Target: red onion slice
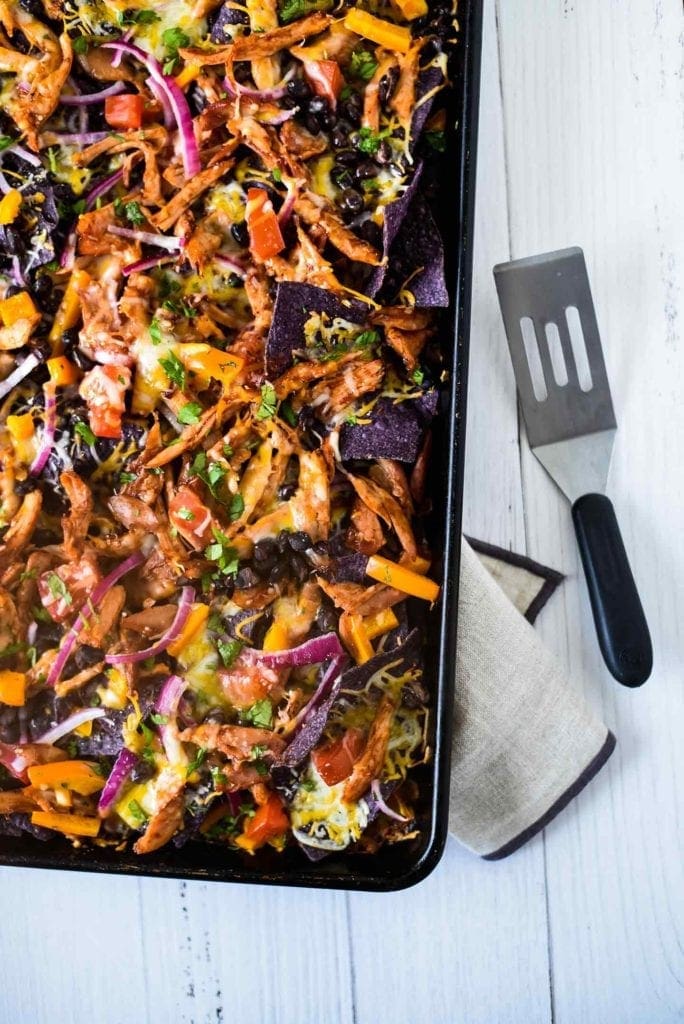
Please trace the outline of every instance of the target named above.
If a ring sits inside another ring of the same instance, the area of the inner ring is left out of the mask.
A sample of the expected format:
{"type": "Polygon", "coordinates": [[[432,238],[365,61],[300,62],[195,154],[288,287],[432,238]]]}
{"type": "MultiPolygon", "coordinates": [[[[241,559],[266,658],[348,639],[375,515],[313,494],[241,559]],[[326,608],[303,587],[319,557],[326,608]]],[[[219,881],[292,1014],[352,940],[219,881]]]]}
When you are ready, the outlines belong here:
{"type": "Polygon", "coordinates": [[[53,744],[66,735],[84,723],[95,720],[106,715],[105,709],[98,707],[89,707],[81,709],[47,731],[33,742],[44,744],[53,744]]]}
{"type": "Polygon", "coordinates": [[[336,633],[331,632],[306,641],[298,646],[293,648],[280,651],[268,652],[252,648],[245,648],[242,652],[242,658],[253,663],[259,663],[271,668],[288,667],[296,667],[312,664],[321,663],[329,658],[334,658],[344,653],[338,637],[336,633]]]}
{"type": "Polygon", "coordinates": [[[61,95],[60,100],[61,104],[68,106],[85,106],[99,103],[108,97],[116,95],[124,91],[125,87],[124,82],[116,82],[108,87],[95,93],[74,95],[61,95]]]}
{"type": "Polygon", "coordinates": [[[142,243],[159,247],[171,251],[177,251],[181,249],[183,245],[183,240],[174,236],[169,236],[120,227],[114,225],[107,228],[108,233],[125,238],[139,241],[142,243]]]}
{"type": "Polygon", "coordinates": [[[155,98],[162,106],[164,121],[165,128],[173,128],[175,124],[174,112],[168,97],[164,90],[155,79],[150,76],[146,80],[146,84],[155,98]]]}
{"type": "Polygon", "coordinates": [[[86,209],[90,210],[95,206],[96,200],[112,189],[123,177],[123,168],[104,179],[94,186],[92,190],[88,193],[85,199],[86,209]]]}
{"type": "Polygon", "coordinates": [[[180,599],[174,619],[169,629],[155,644],[143,650],[134,652],[106,655],[105,662],[111,665],[116,665],[139,662],[151,657],[155,657],[165,651],[171,643],[178,638],[189,615],[195,596],[195,591],[192,586],[182,587],[180,599]]]}
{"type": "Polygon", "coordinates": [[[228,77],[224,78],[223,87],[229,95],[235,98],[242,96],[254,99],[267,101],[280,99],[287,94],[287,84],[296,75],[296,67],[293,66],[276,86],[265,90],[260,90],[232,82],[228,77]]]}
{"type": "Polygon", "coordinates": [[[39,365],[41,360],[35,353],[31,353],[4,380],[0,382],[0,399],[4,398],[9,392],[39,365]]]}
{"type": "Polygon", "coordinates": [[[243,265],[237,260],[224,254],[218,253],[214,257],[215,262],[224,269],[243,278],[246,276],[246,271],[243,265]]]}
{"type": "Polygon", "coordinates": [[[99,142],[108,137],[109,132],[59,133],[53,132],[49,134],[54,137],[58,145],[83,145],[85,146],[99,142]]]}
{"type": "Polygon", "coordinates": [[[158,256],[140,260],[123,267],[122,272],[125,277],[133,273],[139,273],[147,270],[156,268],[175,261],[175,257],[171,256],[158,256]]]}
{"type": "Polygon", "coordinates": [[[170,675],[165,682],[156,703],[156,711],[167,719],[159,728],[160,736],[168,759],[171,764],[187,764],[187,756],[178,735],[177,717],[180,700],[187,686],[186,680],[177,675],[170,675]]]}
{"type": "Polygon", "coordinates": [[[387,803],[383,799],[379,780],[375,779],[371,784],[371,793],[379,810],[387,816],[399,822],[404,823],[410,820],[397,812],[391,809],[387,803]]]}
{"type": "Polygon", "coordinates": [[[46,686],[55,686],[59,680],[70,655],[74,643],[95,609],[107,592],[125,575],[142,564],[145,560],[145,555],[139,551],[130,556],[105,577],[94,589],[89,599],[81,608],[73,624],[65,636],[47,677],[46,686]]]}
{"type": "Polygon", "coordinates": [[[184,167],[187,179],[192,178],[202,169],[191,114],[186,98],[173,77],[164,75],[160,64],[154,57],[139,47],[123,40],[101,44],[103,48],[112,49],[119,53],[124,53],[135,57],[145,65],[152,79],[159,85],[166,95],[179,131],[184,167]]]}
{"type": "Polygon", "coordinates": [[[98,813],[100,817],[106,817],[117,799],[131,771],[139,759],[136,754],[124,747],[119,753],[102,791],[98,803],[98,813]]]}
{"type": "Polygon", "coordinates": [[[45,383],[43,389],[45,400],[45,416],[40,445],[38,452],[29,470],[30,475],[37,476],[42,472],[49,458],[55,439],[57,415],[56,396],[56,389],[52,381],[45,383]]]}

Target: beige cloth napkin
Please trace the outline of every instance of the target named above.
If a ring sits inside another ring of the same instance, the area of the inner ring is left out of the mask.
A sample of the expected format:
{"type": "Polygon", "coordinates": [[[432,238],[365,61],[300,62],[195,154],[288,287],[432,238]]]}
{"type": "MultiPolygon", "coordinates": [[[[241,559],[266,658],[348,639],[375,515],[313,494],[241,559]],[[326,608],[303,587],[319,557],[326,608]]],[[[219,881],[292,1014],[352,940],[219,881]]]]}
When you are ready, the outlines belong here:
{"type": "Polygon", "coordinates": [[[519,556],[472,541],[478,552],[463,540],[459,605],[459,632],[449,820],[450,832],[464,845],[487,860],[508,856],[544,827],[597,773],[615,748],[615,738],[565,678],[551,654],[543,646],[527,618],[532,621],[563,577],[519,556]]]}

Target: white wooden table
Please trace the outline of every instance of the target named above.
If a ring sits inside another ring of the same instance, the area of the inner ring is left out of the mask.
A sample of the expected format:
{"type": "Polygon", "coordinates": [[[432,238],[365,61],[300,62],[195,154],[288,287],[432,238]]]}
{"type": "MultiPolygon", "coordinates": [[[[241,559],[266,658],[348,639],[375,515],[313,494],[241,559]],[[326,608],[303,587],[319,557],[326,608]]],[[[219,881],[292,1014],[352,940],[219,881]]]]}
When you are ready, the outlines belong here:
{"type": "Polygon", "coordinates": [[[391,896],[352,895],[22,871],[0,870],[0,1021],[37,1024],[221,1024],[539,1024],[667,1024],[684,1019],[684,784],[684,588],[684,351],[684,173],[683,21],[681,0],[496,0],[486,0],[465,525],[471,534],[527,553],[564,571],[569,578],[542,616],[539,629],[567,668],[570,680],[597,707],[618,737],[618,751],[592,785],[540,836],[506,862],[482,864],[451,841],[439,869],[417,889],[391,896]],[[642,691],[628,692],[609,679],[598,655],[566,505],[520,439],[513,383],[491,276],[494,262],[579,243],[586,251],[620,426],[609,483],[652,630],[656,659],[653,677],[642,691]]]}

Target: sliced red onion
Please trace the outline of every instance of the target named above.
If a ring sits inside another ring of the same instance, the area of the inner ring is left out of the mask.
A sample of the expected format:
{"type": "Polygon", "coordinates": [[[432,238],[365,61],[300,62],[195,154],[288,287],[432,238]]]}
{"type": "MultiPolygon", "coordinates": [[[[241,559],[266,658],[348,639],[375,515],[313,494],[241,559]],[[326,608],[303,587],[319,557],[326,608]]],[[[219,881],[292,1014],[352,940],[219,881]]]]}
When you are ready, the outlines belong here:
{"type": "Polygon", "coordinates": [[[334,658],[344,653],[338,637],[336,633],[331,632],[306,641],[298,646],[293,648],[279,651],[269,652],[252,648],[245,648],[242,652],[242,658],[254,663],[259,663],[271,668],[288,667],[297,667],[305,665],[321,663],[329,658],[334,658]]]}
{"type": "Polygon", "coordinates": [[[139,273],[147,270],[156,268],[175,261],[175,257],[171,256],[158,256],[140,260],[124,266],[122,272],[124,276],[128,276],[133,273],[139,273]]]}
{"type": "Polygon", "coordinates": [[[180,599],[174,619],[170,627],[162,637],[153,645],[143,650],[126,653],[106,655],[105,660],[107,664],[116,665],[130,663],[136,663],[163,653],[179,636],[188,617],[195,597],[195,591],[192,586],[182,587],[180,599]]]}
{"type": "Polygon", "coordinates": [[[96,200],[111,190],[123,177],[123,169],[120,169],[95,185],[85,198],[86,209],[91,210],[95,206],[96,200]]]}
{"type": "Polygon", "coordinates": [[[146,244],[156,246],[171,251],[177,251],[182,248],[184,240],[174,236],[169,236],[120,227],[114,225],[107,228],[109,233],[125,238],[139,241],[146,244]]]}
{"type": "Polygon", "coordinates": [[[26,288],[27,284],[21,265],[19,258],[16,254],[11,257],[11,266],[12,264],[11,275],[15,284],[20,287],[26,288]]]}
{"type": "Polygon", "coordinates": [[[111,771],[101,792],[98,804],[98,815],[103,818],[107,816],[118,797],[131,771],[138,761],[138,756],[124,746],[119,753],[111,771]]]}
{"type": "Polygon", "coordinates": [[[0,742],[0,764],[4,767],[16,778],[26,782],[25,773],[28,765],[25,757],[20,750],[20,744],[13,746],[0,742]]]}
{"type": "Polygon", "coordinates": [[[80,710],[74,713],[61,722],[50,729],[34,741],[43,744],[53,744],[63,737],[71,732],[84,723],[103,717],[106,713],[104,708],[99,707],[88,707],[80,710]]]}
{"type": "MultiPolygon", "coordinates": [[[[123,55],[122,51],[116,53],[112,60],[111,64],[112,68],[117,68],[120,66],[123,55]]],[[[134,33],[134,29],[130,28],[122,37],[122,42],[127,42],[133,38],[134,33]]]]}
{"type": "Polygon", "coordinates": [[[32,166],[36,167],[40,167],[42,166],[40,158],[29,151],[18,143],[14,143],[13,145],[7,147],[2,153],[13,153],[32,166]]]}
{"type": "Polygon", "coordinates": [[[45,416],[40,446],[37,454],[28,473],[33,476],[39,475],[45,467],[51,453],[55,438],[57,414],[55,385],[50,381],[43,386],[45,401],[45,416]]]}
{"type": "Polygon", "coordinates": [[[122,40],[115,42],[103,43],[103,47],[134,56],[146,66],[152,79],[159,85],[166,95],[179,131],[185,173],[189,180],[202,170],[191,114],[186,98],[173,77],[165,76],[159,62],[151,55],[137,46],[122,40]]]}
{"type": "Polygon", "coordinates": [[[177,722],[177,717],[180,700],[187,686],[186,680],[177,675],[170,675],[163,685],[156,703],[156,711],[167,719],[159,728],[160,736],[168,759],[171,764],[187,764],[187,756],[178,735],[177,722]]]}
{"type": "Polygon", "coordinates": [[[287,91],[287,83],[293,78],[296,73],[296,68],[294,65],[276,86],[265,90],[260,90],[238,84],[234,84],[228,77],[224,78],[223,85],[227,93],[233,97],[243,96],[253,99],[267,101],[280,99],[286,95],[287,91]]]}
{"type": "Polygon", "coordinates": [[[73,624],[64,638],[57,655],[47,676],[46,685],[53,686],[58,682],[72,650],[74,643],[90,617],[107,592],[125,575],[130,571],[140,566],[145,560],[145,555],[139,551],[128,557],[97,584],[90,597],[81,608],[73,624]]]}
{"type": "Polygon", "coordinates": [[[39,365],[41,360],[34,352],[27,356],[25,360],[17,366],[7,378],[0,382],[0,399],[4,398],[9,392],[39,365]]]}
{"type": "Polygon", "coordinates": [[[83,145],[85,146],[99,142],[108,137],[109,132],[79,132],[77,133],[50,133],[56,140],[58,145],[83,145]]]}
{"type": "Polygon", "coordinates": [[[5,195],[11,191],[11,187],[2,172],[0,170],[0,189],[5,195]]]}
{"type": "Polygon", "coordinates": [[[299,111],[300,107],[296,107],[282,111],[276,115],[270,116],[262,116],[258,118],[261,123],[276,126],[281,124],[293,118],[299,111]]]}
{"type": "Polygon", "coordinates": [[[284,227],[289,221],[292,215],[297,196],[297,188],[287,185],[287,195],[277,216],[279,226],[284,227]]]}
{"type": "Polygon", "coordinates": [[[166,93],[156,80],[150,76],[146,80],[146,84],[155,98],[162,106],[165,127],[169,128],[173,128],[175,124],[174,112],[166,93]]]}
{"type": "Polygon", "coordinates": [[[60,257],[60,269],[65,270],[72,270],[74,263],[77,240],[76,232],[72,230],[69,234],[64,248],[60,257]]]}
{"type": "Polygon", "coordinates": [[[84,106],[96,104],[106,99],[107,97],[116,95],[125,90],[125,84],[119,81],[104,89],[94,93],[74,95],[61,95],[60,102],[66,106],[84,106]]]}
{"type": "Polygon", "coordinates": [[[371,784],[371,793],[379,810],[387,816],[401,823],[406,823],[409,819],[390,808],[383,798],[379,780],[375,779],[371,784]]]}
{"type": "Polygon", "coordinates": [[[246,271],[243,265],[237,260],[232,257],[217,252],[214,257],[215,262],[219,264],[222,268],[227,270],[243,278],[246,276],[246,271]]]}

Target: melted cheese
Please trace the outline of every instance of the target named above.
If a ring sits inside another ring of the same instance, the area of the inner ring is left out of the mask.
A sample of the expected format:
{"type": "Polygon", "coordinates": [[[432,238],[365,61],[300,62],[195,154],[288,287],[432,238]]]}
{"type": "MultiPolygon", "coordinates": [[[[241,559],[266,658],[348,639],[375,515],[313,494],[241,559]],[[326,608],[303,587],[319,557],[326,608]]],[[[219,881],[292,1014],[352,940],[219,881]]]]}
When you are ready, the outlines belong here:
{"type": "Polygon", "coordinates": [[[369,808],[363,799],[350,804],[343,800],[344,782],[328,787],[311,764],[304,779],[307,786],[298,789],[290,809],[290,817],[294,835],[302,844],[329,851],[341,850],[359,839],[368,822],[369,808]]]}

